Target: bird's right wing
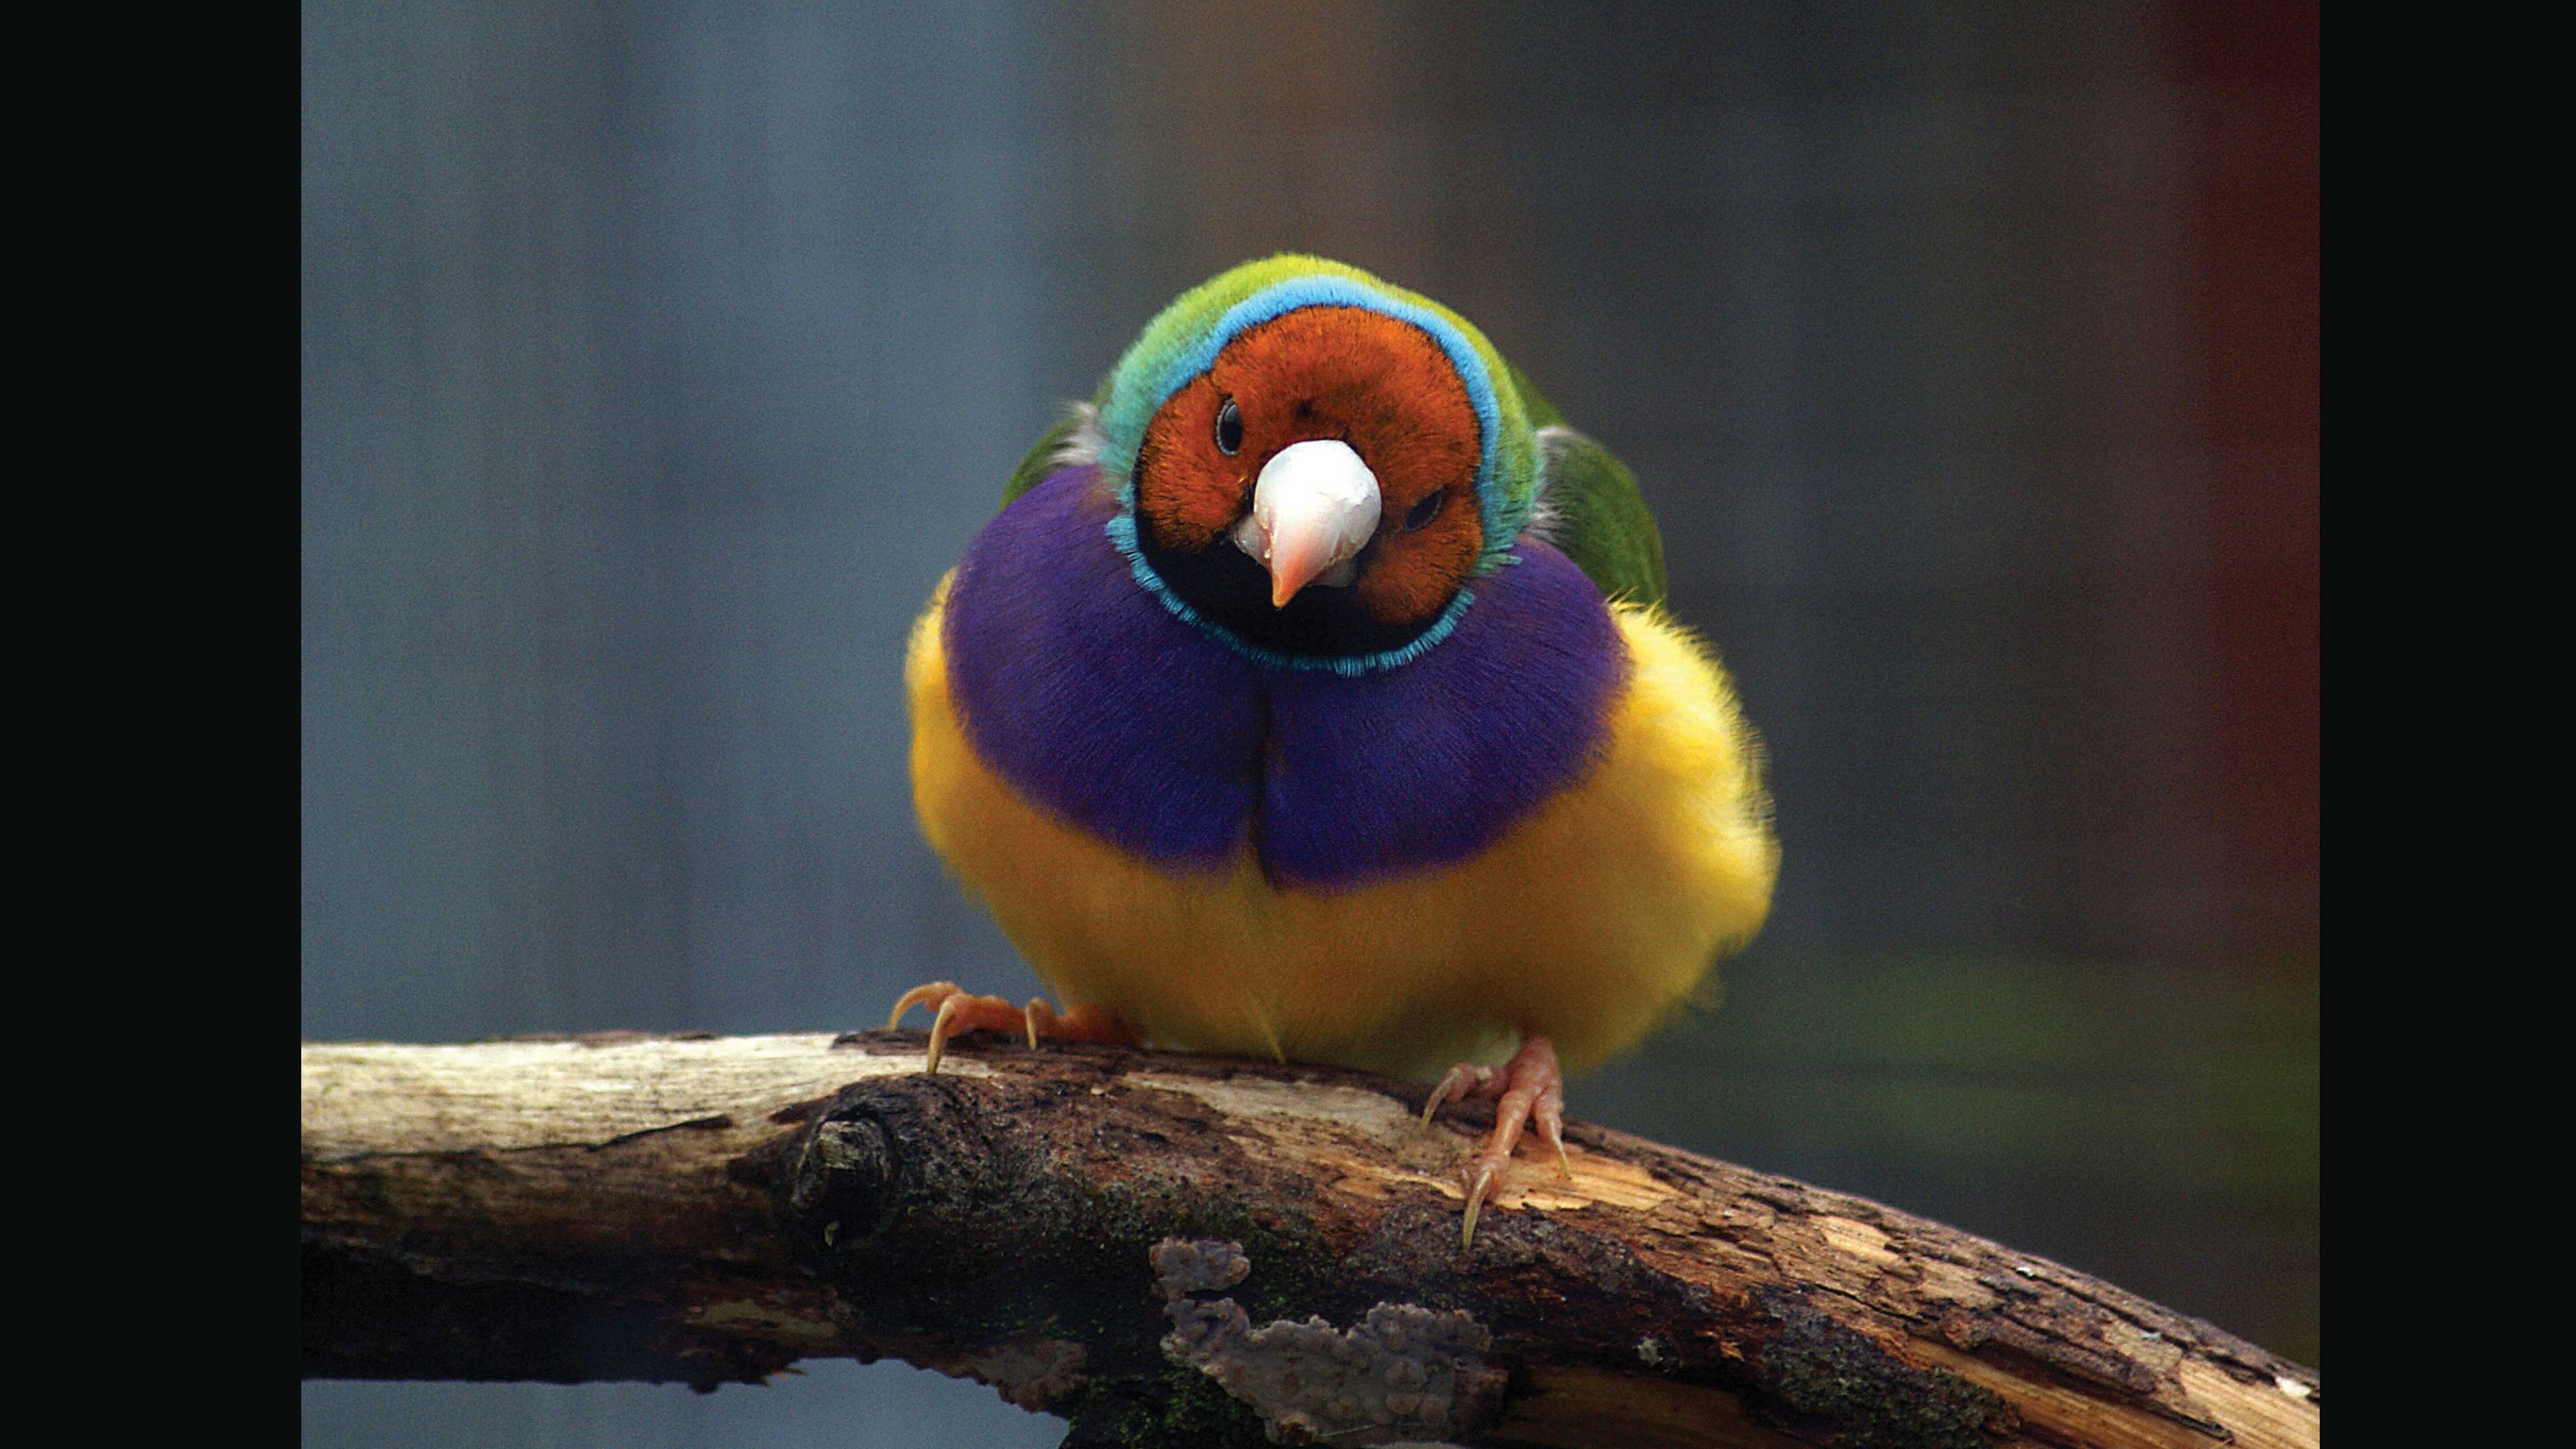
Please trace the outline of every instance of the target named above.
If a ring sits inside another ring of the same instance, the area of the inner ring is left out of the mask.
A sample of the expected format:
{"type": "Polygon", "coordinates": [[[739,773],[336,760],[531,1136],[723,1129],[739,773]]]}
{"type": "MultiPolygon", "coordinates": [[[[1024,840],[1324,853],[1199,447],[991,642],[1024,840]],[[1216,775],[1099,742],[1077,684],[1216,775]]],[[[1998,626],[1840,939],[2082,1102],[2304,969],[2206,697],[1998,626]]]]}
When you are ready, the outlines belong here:
{"type": "Polygon", "coordinates": [[[1658,529],[1629,470],[1601,444],[1571,428],[1516,367],[1510,376],[1538,433],[1543,463],[1534,529],[1563,552],[1610,598],[1650,605],[1660,604],[1666,594],[1666,574],[1658,529]]]}

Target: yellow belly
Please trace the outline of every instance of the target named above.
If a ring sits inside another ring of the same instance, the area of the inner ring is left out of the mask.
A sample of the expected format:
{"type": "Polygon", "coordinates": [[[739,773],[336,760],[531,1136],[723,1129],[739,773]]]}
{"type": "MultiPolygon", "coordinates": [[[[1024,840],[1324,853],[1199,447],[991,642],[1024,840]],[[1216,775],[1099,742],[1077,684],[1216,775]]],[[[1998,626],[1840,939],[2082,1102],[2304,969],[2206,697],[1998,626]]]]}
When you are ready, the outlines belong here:
{"type": "Polygon", "coordinates": [[[1614,607],[1634,667],[1601,762],[1473,860],[1328,894],[1280,888],[1265,879],[1247,849],[1227,872],[1175,873],[1131,856],[1029,802],[974,755],[949,699],[940,630],[945,581],[912,635],[907,667],[916,809],[928,838],[1052,988],[1069,1003],[1106,1002],[1154,1044],[1428,1075],[1458,1060],[1501,1061],[1525,1032],[1549,1035],[1567,1072],[1580,1072],[1633,1045],[1697,988],[1718,955],[1747,941],[1764,921],[1778,864],[1758,752],[1724,675],[1688,636],[1654,609],[1614,607]]]}

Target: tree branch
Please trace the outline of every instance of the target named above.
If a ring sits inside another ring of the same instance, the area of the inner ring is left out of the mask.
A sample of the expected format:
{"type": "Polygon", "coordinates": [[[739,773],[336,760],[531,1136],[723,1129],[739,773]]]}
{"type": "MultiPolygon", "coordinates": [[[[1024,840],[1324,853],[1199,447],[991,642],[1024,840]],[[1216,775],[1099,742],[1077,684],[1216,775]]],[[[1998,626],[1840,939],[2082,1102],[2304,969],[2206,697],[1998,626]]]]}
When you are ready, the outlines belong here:
{"type": "Polygon", "coordinates": [[[738,1038],[605,1036],[444,1046],[308,1045],[302,1049],[303,1374],[312,1377],[758,1382],[806,1357],[896,1358],[992,1384],[1015,1403],[1068,1416],[1071,1444],[1372,1443],[1430,1439],[1568,1446],[2315,1446],[2321,1429],[2319,1375],[2084,1275],[1876,1204],[1569,1122],[1574,1179],[1524,1157],[1462,1252],[1457,1167],[1488,1103],[1453,1110],[1433,1132],[1412,1121],[1426,1089],[1354,1072],[1122,1049],[967,1042],[937,1077],[922,1074],[919,1033],[738,1038]]]}

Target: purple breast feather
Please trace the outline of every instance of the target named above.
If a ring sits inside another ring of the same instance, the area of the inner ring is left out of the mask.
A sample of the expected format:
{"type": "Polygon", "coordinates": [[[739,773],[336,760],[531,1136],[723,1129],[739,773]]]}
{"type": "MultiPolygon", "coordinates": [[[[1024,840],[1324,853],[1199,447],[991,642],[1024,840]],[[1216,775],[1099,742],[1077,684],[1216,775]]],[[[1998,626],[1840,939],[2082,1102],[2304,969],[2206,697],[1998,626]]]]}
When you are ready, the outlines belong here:
{"type": "Polygon", "coordinates": [[[1247,839],[1274,882],[1309,889],[1346,888],[1471,857],[1588,769],[1606,746],[1609,713],[1627,679],[1626,650],[1597,587],[1554,547],[1527,539],[1515,547],[1521,561],[1481,580],[1451,636],[1407,664],[1358,676],[1257,664],[1175,615],[1131,575],[1129,563],[1102,531],[1117,505],[1088,466],[1059,470],[995,517],[972,542],[951,586],[944,621],[950,695],[978,757],[1035,802],[1133,855],[1181,869],[1224,869],[1247,839]]]}

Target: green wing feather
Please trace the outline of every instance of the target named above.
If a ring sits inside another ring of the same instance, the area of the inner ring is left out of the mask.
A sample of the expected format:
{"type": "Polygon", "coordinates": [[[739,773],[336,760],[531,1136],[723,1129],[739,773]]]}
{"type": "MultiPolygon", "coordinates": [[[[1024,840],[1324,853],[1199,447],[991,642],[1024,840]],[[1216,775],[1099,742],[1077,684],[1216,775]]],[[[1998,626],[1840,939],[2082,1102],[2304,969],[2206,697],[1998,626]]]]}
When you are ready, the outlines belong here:
{"type": "Polygon", "coordinates": [[[1005,487],[1000,506],[1006,508],[1054,471],[1058,452],[1079,428],[1088,423],[1096,423],[1098,410],[1106,402],[1111,380],[1104,378],[1088,405],[1088,415],[1083,408],[1068,407],[1059,421],[1045,431],[1016,467],[1005,487]]]}
{"type": "Polygon", "coordinates": [[[1054,459],[1058,451],[1081,423],[1081,418],[1068,410],[1066,416],[1042,435],[1017,466],[1006,485],[1000,505],[1006,508],[1044,479],[1054,468],[1054,459]]]}
{"type": "Polygon", "coordinates": [[[1554,517],[1547,537],[1611,598],[1652,605],[1662,603],[1667,589],[1660,534],[1630,471],[1603,446],[1566,426],[1562,417],[1516,367],[1509,370],[1534,427],[1550,430],[1544,433],[1541,496],[1546,512],[1554,517]]]}

